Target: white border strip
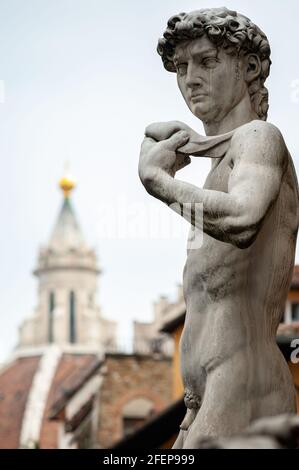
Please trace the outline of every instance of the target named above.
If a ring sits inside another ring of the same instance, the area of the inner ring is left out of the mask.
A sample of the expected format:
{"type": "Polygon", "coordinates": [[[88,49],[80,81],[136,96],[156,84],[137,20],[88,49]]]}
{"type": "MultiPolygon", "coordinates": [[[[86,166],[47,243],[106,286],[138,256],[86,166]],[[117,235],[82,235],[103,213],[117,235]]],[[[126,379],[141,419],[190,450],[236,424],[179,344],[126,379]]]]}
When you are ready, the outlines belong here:
{"type": "Polygon", "coordinates": [[[35,448],[39,442],[41,426],[47,400],[51,385],[62,353],[60,348],[56,345],[51,345],[45,350],[44,354],[41,358],[36,372],[34,376],[31,388],[24,413],[20,438],[20,448],[35,448]]]}

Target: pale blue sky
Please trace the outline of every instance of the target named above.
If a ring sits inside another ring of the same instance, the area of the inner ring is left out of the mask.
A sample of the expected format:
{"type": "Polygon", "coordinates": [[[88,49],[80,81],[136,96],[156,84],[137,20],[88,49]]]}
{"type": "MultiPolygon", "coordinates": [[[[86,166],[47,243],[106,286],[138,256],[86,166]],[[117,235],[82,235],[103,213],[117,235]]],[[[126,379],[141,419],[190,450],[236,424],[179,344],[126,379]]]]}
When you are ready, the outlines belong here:
{"type": "MultiPolygon", "coordinates": [[[[5,102],[0,104],[1,206],[2,227],[0,237],[2,258],[0,266],[1,300],[0,361],[8,354],[16,341],[18,324],[32,311],[36,301],[36,283],[30,273],[35,265],[39,245],[46,242],[61,204],[61,196],[56,186],[66,159],[70,160],[72,171],[79,181],[73,202],[87,240],[97,248],[103,273],[99,283],[99,301],[106,316],[122,321],[122,336],[128,335],[128,326],[133,318],[150,319],[152,303],[161,292],[174,296],[177,284],[181,279],[185,256],[185,243],[181,240],[122,240],[101,238],[102,207],[117,207],[120,201],[160,206],[146,194],[137,176],[137,163],[140,144],[145,126],[152,121],[179,119],[198,129],[202,128],[188,110],[176,87],[175,75],[165,72],[155,51],[157,38],[162,34],[167,20],[172,14],[204,7],[222,6],[220,1],[154,0],[149,1],[121,0],[106,2],[99,0],[0,0],[0,79],[5,81],[5,102]]],[[[271,43],[273,64],[270,78],[267,82],[270,94],[269,120],[281,129],[298,168],[299,146],[298,128],[299,103],[292,99],[292,83],[299,79],[298,36],[299,3],[295,0],[275,1],[227,1],[226,6],[246,14],[265,31],[271,43]]],[[[198,159],[192,167],[184,170],[179,177],[199,185],[203,183],[209,163],[198,159]]],[[[172,213],[174,223],[178,227],[185,223],[172,213]]],[[[162,215],[168,213],[167,208],[161,207],[162,215]]]]}

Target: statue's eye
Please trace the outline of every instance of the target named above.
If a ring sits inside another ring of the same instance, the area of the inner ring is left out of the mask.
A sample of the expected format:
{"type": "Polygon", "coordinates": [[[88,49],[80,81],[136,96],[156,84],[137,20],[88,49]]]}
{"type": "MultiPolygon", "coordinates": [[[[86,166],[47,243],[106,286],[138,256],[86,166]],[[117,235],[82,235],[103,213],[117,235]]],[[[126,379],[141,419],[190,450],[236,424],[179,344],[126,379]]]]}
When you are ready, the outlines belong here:
{"type": "Polygon", "coordinates": [[[212,68],[216,66],[218,61],[216,57],[207,57],[202,59],[202,63],[205,67],[212,68]]]}
{"type": "Polygon", "coordinates": [[[177,67],[177,73],[181,76],[185,75],[187,72],[187,64],[185,63],[179,63],[181,64],[177,64],[176,69],[177,67]]]}

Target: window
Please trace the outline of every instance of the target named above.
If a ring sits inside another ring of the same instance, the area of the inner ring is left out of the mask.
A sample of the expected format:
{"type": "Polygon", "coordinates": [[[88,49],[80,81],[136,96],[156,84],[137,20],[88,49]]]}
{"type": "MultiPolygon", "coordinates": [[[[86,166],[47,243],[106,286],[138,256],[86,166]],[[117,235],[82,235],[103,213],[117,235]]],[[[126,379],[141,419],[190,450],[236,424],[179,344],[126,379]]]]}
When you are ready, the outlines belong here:
{"type": "Polygon", "coordinates": [[[90,293],[88,297],[88,305],[91,309],[93,307],[94,303],[94,297],[93,293],[90,293]]]}
{"type": "Polygon", "coordinates": [[[142,427],[146,420],[145,418],[134,418],[124,417],[123,420],[123,437],[126,437],[134,433],[138,428],[142,427]]]}
{"type": "Polygon", "coordinates": [[[140,427],[153,415],[154,411],[154,407],[152,402],[146,398],[139,397],[130,401],[124,406],[123,411],[123,436],[127,436],[131,434],[140,427]]]}
{"type": "Polygon", "coordinates": [[[55,297],[54,292],[50,292],[49,296],[48,307],[48,341],[49,343],[53,343],[54,339],[54,317],[55,301],[55,297]]]}
{"type": "Polygon", "coordinates": [[[292,304],[292,308],[291,306],[292,312],[292,321],[299,321],[299,303],[295,302],[293,303],[292,304]]]}
{"type": "Polygon", "coordinates": [[[70,343],[76,343],[76,304],[75,293],[71,290],[69,297],[69,339],[70,343]]]}
{"type": "Polygon", "coordinates": [[[150,348],[152,353],[157,354],[162,352],[162,343],[163,341],[161,337],[155,337],[157,338],[152,338],[150,341],[150,348]]]}

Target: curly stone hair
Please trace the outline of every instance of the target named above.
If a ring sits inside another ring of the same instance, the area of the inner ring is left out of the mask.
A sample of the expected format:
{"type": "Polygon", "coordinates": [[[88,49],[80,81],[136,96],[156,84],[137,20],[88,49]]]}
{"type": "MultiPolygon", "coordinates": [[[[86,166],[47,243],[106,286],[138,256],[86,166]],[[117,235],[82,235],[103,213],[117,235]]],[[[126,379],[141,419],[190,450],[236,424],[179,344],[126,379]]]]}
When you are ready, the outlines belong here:
{"type": "Polygon", "coordinates": [[[254,53],[260,58],[261,64],[261,71],[259,77],[249,84],[248,89],[253,108],[261,120],[267,120],[268,102],[268,91],[264,83],[269,74],[271,62],[270,57],[270,46],[266,36],[251,20],[235,11],[222,7],[223,8],[203,9],[187,13],[181,13],[171,17],[168,21],[167,27],[163,35],[163,38],[159,39],[157,50],[162,59],[165,69],[171,72],[176,72],[176,68],[173,60],[176,45],[183,41],[202,37],[205,34],[217,47],[221,47],[229,54],[245,54],[254,53]]]}

